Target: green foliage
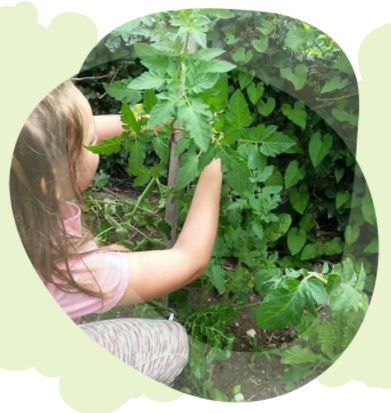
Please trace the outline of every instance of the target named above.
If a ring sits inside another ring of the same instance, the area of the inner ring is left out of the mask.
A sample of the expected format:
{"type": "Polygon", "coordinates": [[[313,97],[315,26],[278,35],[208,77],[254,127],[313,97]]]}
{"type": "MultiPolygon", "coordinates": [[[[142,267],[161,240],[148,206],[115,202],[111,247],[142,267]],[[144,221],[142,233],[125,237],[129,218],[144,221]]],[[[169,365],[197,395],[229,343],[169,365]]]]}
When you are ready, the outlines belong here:
{"type": "MultiPolygon", "coordinates": [[[[243,304],[253,307],[254,322],[258,327],[275,331],[287,328],[294,329],[299,335],[299,342],[284,348],[281,361],[290,368],[281,380],[288,389],[312,374],[314,369],[327,366],[341,353],[358,328],[367,304],[364,288],[370,284],[364,270],[357,271],[351,260],[319,273],[313,270],[322,262],[331,263],[339,262],[343,254],[353,258],[360,257],[369,272],[375,270],[374,258],[377,251],[376,219],[370,194],[351,153],[341,137],[352,147],[351,137],[355,137],[357,121],[357,86],[349,62],[332,40],[312,27],[283,16],[261,13],[207,9],[174,11],[151,16],[119,31],[116,36],[105,40],[105,47],[113,50],[118,39],[129,42],[128,58],[134,58],[134,75],[104,85],[107,94],[121,102],[120,111],[125,133],[88,149],[105,156],[119,155],[126,160],[126,172],[134,187],[140,189],[142,202],[135,204],[122,223],[120,207],[111,205],[98,210],[106,216],[99,229],[103,239],[108,234],[138,250],[150,248],[162,242],[161,238],[147,236],[133,244],[129,237],[131,227],[143,229],[153,227],[168,235],[170,228],[161,215],[152,216],[143,193],[150,191],[159,199],[159,212],[163,210],[168,194],[174,193],[180,208],[179,227],[184,223],[198,175],[214,157],[220,157],[224,176],[218,233],[212,256],[201,282],[203,293],[213,291],[226,304],[192,308],[187,305],[180,307],[178,317],[185,325],[193,340],[188,373],[199,394],[219,400],[228,400],[226,393],[210,380],[213,362],[229,358],[235,339],[228,328],[243,304]],[[183,135],[175,147],[181,161],[174,189],[165,184],[172,138],[179,130],[183,135]],[[255,293],[260,301],[249,304],[250,293],[255,293]],[[354,178],[360,190],[352,194],[354,178]],[[133,105],[142,101],[141,110],[133,105]]],[[[109,179],[102,175],[101,183],[109,179]]]]}

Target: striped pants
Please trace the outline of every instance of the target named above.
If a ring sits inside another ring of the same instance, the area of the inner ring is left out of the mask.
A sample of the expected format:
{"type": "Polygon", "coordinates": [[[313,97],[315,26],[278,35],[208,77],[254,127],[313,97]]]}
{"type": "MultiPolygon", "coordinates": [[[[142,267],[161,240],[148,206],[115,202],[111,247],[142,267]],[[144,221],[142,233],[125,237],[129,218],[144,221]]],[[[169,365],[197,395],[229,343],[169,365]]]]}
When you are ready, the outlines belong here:
{"type": "Polygon", "coordinates": [[[146,375],[164,384],[171,384],[180,373],[189,361],[189,345],[187,333],[184,327],[175,321],[160,319],[134,318],[118,318],[114,319],[104,320],[78,325],[82,330],[94,341],[125,363],[146,375]]]}

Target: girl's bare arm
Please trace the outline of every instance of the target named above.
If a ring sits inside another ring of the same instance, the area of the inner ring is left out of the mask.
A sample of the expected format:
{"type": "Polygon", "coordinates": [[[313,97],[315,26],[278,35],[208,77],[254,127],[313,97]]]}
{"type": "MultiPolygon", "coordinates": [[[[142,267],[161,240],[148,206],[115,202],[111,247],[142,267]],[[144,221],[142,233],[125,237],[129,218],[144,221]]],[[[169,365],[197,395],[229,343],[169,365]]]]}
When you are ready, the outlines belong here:
{"type": "Polygon", "coordinates": [[[130,269],[128,288],[117,305],[127,305],[159,297],[183,287],[191,282],[202,274],[207,266],[214,246],[217,230],[222,180],[221,163],[220,159],[215,159],[206,167],[200,175],[186,220],[176,242],[172,248],[164,250],[158,250],[123,253],[130,269]]]}

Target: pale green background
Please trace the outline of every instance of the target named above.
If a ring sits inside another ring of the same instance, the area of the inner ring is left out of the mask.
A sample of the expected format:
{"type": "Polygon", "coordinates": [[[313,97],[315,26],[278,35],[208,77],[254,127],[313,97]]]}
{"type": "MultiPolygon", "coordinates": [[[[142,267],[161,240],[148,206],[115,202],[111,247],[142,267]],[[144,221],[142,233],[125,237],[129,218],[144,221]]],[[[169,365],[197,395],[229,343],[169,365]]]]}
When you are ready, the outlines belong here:
{"type": "MultiPolygon", "coordinates": [[[[83,412],[108,413],[119,407],[129,399],[144,394],[152,400],[169,401],[181,397],[181,393],[144,376],[126,365],[92,342],[63,312],[37,277],[25,253],[16,230],[10,203],[8,182],[11,155],[20,129],[31,111],[43,97],[61,82],[77,73],[84,60],[97,41],[96,25],[88,18],[75,13],[68,13],[57,16],[46,29],[38,24],[36,6],[23,1],[14,7],[0,7],[0,36],[2,60],[0,72],[0,110],[3,116],[0,126],[2,139],[1,172],[2,213],[3,217],[2,234],[3,246],[1,250],[3,264],[0,307],[2,329],[1,338],[0,367],[12,370],[21,370],[32,367],[48,377],[60,377],[60,391],[65,401],[74,408],[83,412]]],[[[377,215],[380,249],[378,277],[373,299],[364,322],[354,340],[338,361],[318,379],[324,384],[332,386],[341,385],[352,379],[362,381],[370,386],[391,387],[390,358],[391,338],[388,318],[391,307],[389,296],[391,291],[390,262],[386,260],[385,246],[390,244],[390,218],[388,213],[391,209],[387,178],[389,161],[390,137],[388,123],[390,112],[388,97],[391,93],[391,83],[388,78],[391,68],[391,57],[388,52],[391,39],[391,24],[377,29],[366,38],[360,51],[360,68],[363,80],[360,84],[360,118],[357,157],[370,187],[377,215]]]]}

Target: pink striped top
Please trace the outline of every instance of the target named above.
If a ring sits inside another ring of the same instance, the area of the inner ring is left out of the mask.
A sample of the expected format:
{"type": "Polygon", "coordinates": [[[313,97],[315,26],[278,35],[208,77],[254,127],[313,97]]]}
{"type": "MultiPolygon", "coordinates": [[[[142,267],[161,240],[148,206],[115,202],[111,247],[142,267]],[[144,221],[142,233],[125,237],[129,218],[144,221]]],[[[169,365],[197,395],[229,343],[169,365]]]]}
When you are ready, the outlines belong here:
{"type": "MultiPolygon", "coordinates": [[[[66,313],[75,323],[79,324],[81,316],[93,313],[102,313],[107,311],[115,306],[123,295],[126,289],[130,272],[129,266],[124,258],[123,253],[119,252],[103,250],[99,250],[88,254],[81,258],[71,258],[69,261],[70,269],[75,280],[83,280],[90,281],[90,285],[93,289],[98,291],[97,282],[104,293],[107,292],[111,295],[104,296],[102,309],[102,298],[90,296],[84,293],[65,293],[52,284],[48,284],[47,288],[51,294],[66,313]],[[96,281],[96,283],[90,274],[92,273],[96,281]],[[86,271],[86,266],[92,272],[86,271]]],[[[81,211],[79,206],[75,203],[67,202],[70,208],[70,213],[65,217],[64,221],[67,232],[72,235],[77,237],[81,237],[81,211]]],[[[84,245],[80,252],[87,251],[99,247],[93,240],[84,245]]],[[[62,263],[58,266],[65,269],[65,264],[62,263]]]]}

